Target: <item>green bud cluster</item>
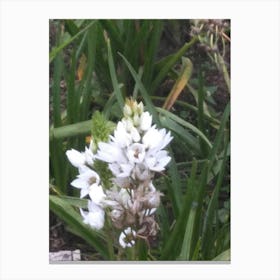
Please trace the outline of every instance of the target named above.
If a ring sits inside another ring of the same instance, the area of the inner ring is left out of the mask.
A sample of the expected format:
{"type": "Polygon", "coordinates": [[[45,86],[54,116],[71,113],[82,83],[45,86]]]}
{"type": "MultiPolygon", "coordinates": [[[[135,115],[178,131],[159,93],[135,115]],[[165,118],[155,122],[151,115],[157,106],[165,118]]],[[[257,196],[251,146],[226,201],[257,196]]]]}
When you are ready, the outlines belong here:
{"type": "Polygon", "coordinates": [[[92,137],[92,142],[91,146],[93,153],[97,153],[96,152],[98,148],[98,143],[101,142],[106,142],[109,140],[109,136],[115,128],[115,124],[109,121],[98,111],[97,111],[93,114],[92,119],[92,127],[91,131],[92,137]]]}

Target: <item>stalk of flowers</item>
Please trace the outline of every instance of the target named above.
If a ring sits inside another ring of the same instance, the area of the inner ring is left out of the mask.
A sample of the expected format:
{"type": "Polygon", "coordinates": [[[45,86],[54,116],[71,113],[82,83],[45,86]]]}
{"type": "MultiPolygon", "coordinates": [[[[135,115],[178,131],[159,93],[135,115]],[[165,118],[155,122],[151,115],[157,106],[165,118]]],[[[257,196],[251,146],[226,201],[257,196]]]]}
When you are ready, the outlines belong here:
{"type": "Polygon", "coordinates": [[[164,148],[169,144],[172,139],[171,134],[164,129],[159,129],[154,125],[152,125],[152,117],[148,112],[144,112],[144,107],[142,102],[138,103],[131,99],[127,99],[123,110],[124,116],[122,120],[118,123],[115,130],[107,142],[99,142],[97,153],[93,154],[86,148],[85,152],[78,155],[77,151],[67,151],[67,155],[71,163],[79,169],[79,173],[78,178],[71,183],[73,186],[81,189],[81,198],[88,194],[90,198],[87,212],[81,210],[84,221],[96,229],[101,229],[104,224],[105,209],[115,228],[120,230],[119,242],[122,247],[133,247],[137,238],[143,238],[147,240],[157,234],[159,227],[155,219],[155,212],[160,203],[160,198],[162,194],[155,188],[152,181],[156,172],[162,172],[171,159],[167,152],[164,148]],[[94,160],[106,162],[113,175],[112,181],[112,185],[108,190],[102,187],[98,174],[93,170],[88,167],[92,164],[94,160]]]}

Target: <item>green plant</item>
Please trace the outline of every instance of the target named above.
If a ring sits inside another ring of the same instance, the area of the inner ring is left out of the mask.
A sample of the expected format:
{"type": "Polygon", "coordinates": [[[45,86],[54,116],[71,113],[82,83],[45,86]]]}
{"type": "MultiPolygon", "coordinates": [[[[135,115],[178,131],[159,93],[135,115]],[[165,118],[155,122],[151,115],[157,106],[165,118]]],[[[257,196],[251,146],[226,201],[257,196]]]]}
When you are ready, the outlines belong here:
{"type": "MultiPolygon", "coordinates": [[[[49,22],[56,30],[55,43],[50,53],[50,82],[52,115],[50,130],[50,179],[51,185],[50,210],[68,225],[70,231],[84,239],[97,253],[98,259],[111,260],[230,260],[230,218],[222,213],[229,213],[229,183],[228,179],[230,155],[230,102],[218,110],[209,95],[211,87],[205,78],[211,69],[207,65],[197,66],[193,60],[195,48],[202,35],[194,36],[171,53],[158,58],[158,52],[165,29],[171,26],[184,26],[188,21],[172,21],[154,20],[57,20],[49,22]],[[159,191],[164,194],[157,212],[157,218],[160,228],[159,236],[147,246],[144,240],[139,241],[134,248],[118,251],[118,245],[113,242],[115,232],[108,232],[109,224],[99,231],[94,231],[84,224],[78,210],[85,203],[70,185],[77,172],[67,161],[65,151],[71,149],[84,150],[86,136],[92,135],[98,145],[100,133],[91,119],[92,115],[97,116],[99,110],[108,124],[108,133],[113,130],[114,124],[120,118],[125,99],[131,96],[144,104],[157,126],[170,130],[174,138],[169,148],[169,154],[172,159],[162,177],[155,177],[155,184],[159,191]],[[167,95],[161,93],[161,87],[168,79],[174,84],[167,95]],[[221,199],[221,193],[227,193],[226,198],[221,199]]],[[[227,68],[217,74],[225,76],[225,90],[229,92],[229,76],[227,68]]]]}

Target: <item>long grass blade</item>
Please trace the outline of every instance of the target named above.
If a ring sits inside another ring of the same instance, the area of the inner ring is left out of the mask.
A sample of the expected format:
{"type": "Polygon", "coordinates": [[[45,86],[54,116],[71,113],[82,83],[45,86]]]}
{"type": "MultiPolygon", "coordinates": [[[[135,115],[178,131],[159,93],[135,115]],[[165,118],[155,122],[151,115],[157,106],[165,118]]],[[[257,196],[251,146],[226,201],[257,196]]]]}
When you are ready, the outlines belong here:
{"type": "Polygon", "coordinates": [[[191,60],[187,58],[183,57],[182,60],[182,69],[180,74],[174,85],[171,90],[163,106],[163,109],[170,110],[170,109],[178,98],[183,89],[184,89],[190,78],[192,73],[192,70],[193,66],[191,60]]]}
{"type": "Polygon", "coordinates": [[[204,257],[204,259],[208,259],[211,258],[210,253],[210,249],[215,247],[212,243],[214,239],[213,236],[213,226],[214,214],[217,209],[218,205],[218,198],[221,186],[224,178],[224,174],[227,160],[228,158],[226,154],[227,153],[227,149],[228,141],[227,141],[225,146],[224,153],[224,157],[222,162],[222,166],[219,173],[217,183],[214,190],[207,209],[204,220],[202,232],[202,250],[204,257]]]}
{"type": "Polygon", "coordinates": [[[122,95],[122,93],[120,89],[119,84],[117,80],[117,76],[114,63],[113,58],[110,41],[109,37],[107,40],[108,56],[108,60],[110,72],[111,77],[114,90],[118,102],[121,110],[123,109],[124,105],[124,99],[122,95]]]}
{"type": "Polygon", "coordinates": [[[89,121],[85,121],[69,125],[57,128],[54,128],[50,130],[49,134],[50,140],[63,138],[70,137],[76,137],[74,136],[89,134],[91,130],[91,120],[87,120],[89,121]]]}
{"type": "Polygon", "coordinates": [[[49,62],[53,62],[52,61],[56,56],[58,53],[75,40],[81,35],[89,29],[92,25],[96,23],[96,21],[91,21],[89,24],[75,35],[68,40],[64,42],[60,45],[52,50],[50,53],[49,58],[49,62]]]}
{"type": "Polygon", "coordinates": [[[186,121],[185,121],[179,117],[172,113],[165,110],[161,108],[157,108],[157,111],[169,118],[173,120],[179,124],[187,128],[193,132],[194,133],[201,137],[207,145],[211,148],[212,148],[212,144],[211,143],[208,139],[200,130],[190,123],[186,121]]]}
{"type": "Polygon", "coordinates": [[[159,126],[160,126],[160,122],[157,113],[149,95],[143,84],[139,78],[137,73],[133,68],[126,58],[121,54],[120,53],[118,54],[122,57],[130,71],[140,91],[141,92],[146,104],[146,106],[149,112],[152,114],[154,122],[159,126]]]}
{"type": "Polygon", "coordinates": [[[168,57],[161,67],[159,73],[154,80],[151,85],[151,92],[152,94],[159,85],[167,74],[179,59],[185,54],[188,49],[196,43],[198,39],[197,37],[193,37],[193,39],[189,42],[184,44],[184,45],[179,51],[172,55],[168,57]]]}
{"type": "Polygon", "coordinates": [[[194,225],[196,213],[197,204],[193,203],[193,205],[192,205],[188,219],[188,220],[185,231],[184,239],[182,245],[181,253],[180,254],[178,260],[190,260],[191,258],[191,254],[192,242],[194,225]]]}

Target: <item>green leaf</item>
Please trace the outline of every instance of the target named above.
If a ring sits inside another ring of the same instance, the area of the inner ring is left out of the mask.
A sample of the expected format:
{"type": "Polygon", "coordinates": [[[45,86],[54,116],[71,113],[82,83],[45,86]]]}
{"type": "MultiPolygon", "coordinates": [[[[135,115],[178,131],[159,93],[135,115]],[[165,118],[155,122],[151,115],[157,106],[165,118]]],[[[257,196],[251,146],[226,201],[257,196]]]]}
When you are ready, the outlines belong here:
{"type": "Polygon", "coordinates": [[[50,53],[49,58],[49,62],[53,62],[52,61],[60,51],[71,43],[81,35],[89,29],[92,25],[96,23],[95,19],[94,21],[92,21],[84,28],[75,35],[68,40],[64,42],[60,45],[52,50],[50,53]]]}
{"type": "Polygon", "coordinates": [[[119,84],[117,80],[117,76],[114,63],[113,58],[110,41],[110,39],[107,39],[108,57],[109,68],[111,77],[114,90],[115,93],[121,110],[123,109],[124,105],[124,99],[120,90],[119,84]]]}
{"type": "Polygon", "coordinates": [[[65,222],[76,232],[90,245],[98,251],[104,259],[108,259],[108,253],[106,249],[105,242],[101,239],[102,235],[101,233],[93,230],[83,223],[82,218],[69,202],[65,199],[58,197],[59,196],[49,195],[50,208],[59,218],[65,222]]]}
{"type": "Polygon", "coordinates": [[[214,240],[213,235],[213,226],[214,214],[218,207],[218,199],[220,191],[221,186],[224,178],[224,175],[226,164],[228,157],[226,156],[228,141],[227,141],[225,146],[224,153],[224,157],[222,162],[222,166],[219,172],[217,183],[214,190],[207,208],[204,220],[202,232],[202,248],[203,254],[205,259],[209,259],[210,255],[211,251],[210,253],[211,248],[215,245],[211,242],[214,240]]]}
{"type": "Polygon", "coordinates": [[[179,136],[184,140],[186,145],[189,146],[190,150],[191,151],[197,155],[199,155],[201,154],[200,149],[198,142],[198,140],[185,129],[177,123],[169,118],[168,118],[164,116],[160,116],[161,125],[164,127],[169,129],[173,134],[175,133],[179,136]]]}
{"type": "Polygon", "coordinates": [[[64,201],[68,203],[73,206],[80,208],[86,208],[88,204],[88,200],[87,199],[83,199],[76,197],[63,195],[59,195],[59,198],[64,201]]]}
{"type": "Polygon", "coordinates": [[[184,238],[180,255],[179,256],[178,260],[190,260],[191,258],[191,252],[192,244],[193,232],[195,220],[196,212],[197,208],[197,204],[195,203],[193,203],[188,219],[187,225],[186,226],[184,238]]]}
{"type": "Polygon", "coordinates": [[[191,60],[189,58],[183,57],[182,58],[182,64],[180,74],[179,74],[177,79],[164,103],[163,108],[167,110],[171,110],[170,109],[178,98],[188,82],[192,74],[193,65],[191,60]]]}
{"type": "Polygon", "coordinates": [[[182,207],[182,188],[180,179],[180,175],[175,161],[173,152],[171,148],[169,148],[169,153],[172,159],[170,163],[169,162],[168,173],[170,179],[168,183],[167,182],[168,190],[169,192],[171,197],[172,205],[176,219],[178,217],[182,207]]]}
{"type": "Polygon", "coordinates": [[[204,142],[211,148],[212,148],[212,145],[208,139],[200,130],[190,123],[186,121],[185,121],[179,117],[172,113],[171,113],[168,111],[161,108],[156,108],[158,112],[159,112],[169,118],[173,120],[179,124],[187,128],[192,131],[192,132],[196,134],[203,139],[204,142]]]}
{"type": "Polygon", "coordinates": [[[122,57],[130,71],[143,97],[145,101],[146,106],[149,112],[152,114],[154,122],[158,125],[160,125],[159,119],[154,106],[148,93],[143,84],[140,80],[137,73],[133,68],[126,58],[121,54],[120,53],[118,54],[122,57]]]}
{"type": "Polygon", "coordinates": [[[220,145],[224,136],[225,128],[228,121],[229,116],[230,112],[230,103],[228,103],[224,111],[220,125],[219,129],[217,133],[214,141],[213,146],[210,152],[209,157],[210,164],[209,165],[211,169],[214,162],[220,145]]]}
{"type": "Polygon", "coordinates": [[[50,134],[49,132],[50,140],[63,138],[70,137],[74,137],[80,135],[90,134],[91,130],[92,120],[87,120],[89,121],[85,121],[69,125],[57,128],[54,128],[50,129],[50,134]]]}
{"type": "Polygon", "coordinates": [[[199,38],[195,37],[188,43],[184,44],[184,45],[179,51],[172,55],[168,56],[166,60],[161,61],[159,69],[159,73],[156,77],[152,83],[151,88],[151,93],[153,93],[162,81],[167,74],[175,64],[186,52],[198,39],[199,38]]]}
{"type": "Polygon", "coordinates": [[[190,211],[193,203],[196,203],[197,191],[197,187],[196,183],[195,176],[197,164],[194,160],[192,168],[191,177],[188,181],[187,190],[183,199],[182,208],[178,218],[176,219],[176,223],[173,229],[169,234],[169,237],[167,241],[164,245],[163,249],[161,253],[160,260],[173,260],[180,254],[185,231],[190,211]]]}
{"type": "Polygon", "coordinates": [[[229,248],[228,250],[226,250],[211,260],[216,261],[230,261],[230,257],[231,251],[229,248]]]}

